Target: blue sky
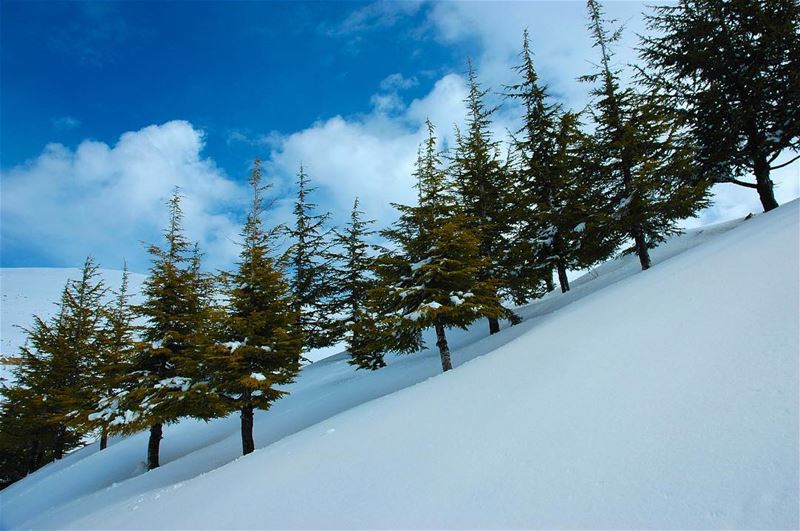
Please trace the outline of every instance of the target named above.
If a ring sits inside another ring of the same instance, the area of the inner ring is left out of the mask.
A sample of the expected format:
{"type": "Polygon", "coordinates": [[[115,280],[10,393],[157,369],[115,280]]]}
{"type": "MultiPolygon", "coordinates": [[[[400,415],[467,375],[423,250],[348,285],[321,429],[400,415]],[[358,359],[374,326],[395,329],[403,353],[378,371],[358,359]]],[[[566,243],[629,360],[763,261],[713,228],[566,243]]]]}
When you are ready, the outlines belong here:
{"type": "MultiPolygon", "coordinates": [[[[341,222],[357,194],[369,216],[386,225],[395,217],[388,203],[413,201],[411,166],[426,118],[431,117],[445,143],[452,138],[452,125],[463,122],[464,72],[467,56],[473,59],[481,81],[498,104],[501,85],[511,83],[523,27],[530,29],[538,68],[554,95],[573,109],[586,105],[588,88],[574,78],[589,71],[596,55],[586,34],[584,2],[213,2],[26,2],[10,0],[0,3],[0,181],[2,185],[1,266],[76,266],[91,253],[106,267],[117,269],[126,258],[134,270],[145,271],[148,262],[140,241],[157,241],[165,219],[163,203],[173,186],[180,185],[185,195],[186,227],[191,237],[200,241],[211,267],[226,267],[236,257],[236,238],[246,204],[244,182],[253,157],[263,158],[276,201],[272,222],[288,220],[294,172],[302,161],[318,186],[317,202],[341,222]]],[[[638,2],[609,2],[607,12],[628,25],[617,55],[620,63],[635,61],[635,33],[644,31],[640,13],[646,8],[638,2]]],[[[751,191],[726,189],[719,192],[717,205],[691,224],[718,221],[759,209],[751,191]]],[[[496,115],[496,135],[515,127],[518,112],[507,102],[496,115]]],[[[798,196],[797,165],[787,168],[778,196],[784,200],[798,196]]]]}

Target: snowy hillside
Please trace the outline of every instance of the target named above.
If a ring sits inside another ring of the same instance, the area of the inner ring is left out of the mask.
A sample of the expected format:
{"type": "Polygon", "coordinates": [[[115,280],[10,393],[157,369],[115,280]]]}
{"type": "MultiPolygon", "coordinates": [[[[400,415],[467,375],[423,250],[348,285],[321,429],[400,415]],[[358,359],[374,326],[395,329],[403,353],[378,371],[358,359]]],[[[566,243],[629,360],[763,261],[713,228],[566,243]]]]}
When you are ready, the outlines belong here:
{"type": "Polygon", "coordinates": [[[488,338],[485,321],[466,332],[451,331],[455,370],[442,375],[436,351],[388,359],[389,366],[375,373],[353,370],[339,354],[304,368],[289,396],[255,417],[256,452],[240,459],[239,420],[236,416],[208,423],[186,421],[165,428],[161,468],[144,473],[146,433],[115,440],[101,453],[94,444],[47,466],[0,493],[1,526],[8,529],[309,528],[798,528],[798,367],[799,337],[798,204],[797,200],[765,215],[689,232],[653,252],[655,268],[642,273],[634,256],[611,261],[573,283],[575,289],[567,295],[556,293],[519,310],[525,322],[488,338]]]}

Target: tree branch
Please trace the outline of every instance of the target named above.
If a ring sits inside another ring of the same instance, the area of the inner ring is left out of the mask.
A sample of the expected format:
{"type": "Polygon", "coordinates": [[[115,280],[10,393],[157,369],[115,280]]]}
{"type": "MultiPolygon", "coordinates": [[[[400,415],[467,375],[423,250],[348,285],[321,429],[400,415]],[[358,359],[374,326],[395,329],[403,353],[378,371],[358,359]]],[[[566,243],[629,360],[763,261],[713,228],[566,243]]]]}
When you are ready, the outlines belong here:
{"type": "Polygon", "coordinates": [[[772,166],[771,165],[770,170],[774,170],[782,168],[789,165],[794,162],[800,159],[800,154],[787,161],[776,166],[772,166]]]}

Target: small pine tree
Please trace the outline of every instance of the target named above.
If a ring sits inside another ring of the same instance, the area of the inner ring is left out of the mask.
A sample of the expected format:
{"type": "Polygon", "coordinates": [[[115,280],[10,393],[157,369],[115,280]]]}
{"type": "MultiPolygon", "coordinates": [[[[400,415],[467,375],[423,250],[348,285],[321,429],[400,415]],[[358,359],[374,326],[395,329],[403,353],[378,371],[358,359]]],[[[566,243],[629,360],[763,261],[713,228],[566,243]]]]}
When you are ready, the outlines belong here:
{"type": "Polygon", "coordinates": [[[326,311],[328,299],[330,295],[330,278],[331,274],[327,240],[328,234],[323,228],[330,214],[315,214],[316,205],[309,201],[309,195],[316,189],[309,186],[309,178],[301,164],[298,174],[296,200],[294,204],[295,226],[285,231],[293,242],[282,259],[287,262],[291,273],[290,284],[292,289],[294,310],[299,316],[299,326],[303,336],[304,352],[331,345],[336,339],[330,328],[326,311]]]}
{"type": "Polygon", "coordinates": [[[756,190],[765,211],[777,208],[770,171],[787,165],[798,159],[800,155],[782,163],[775,162],[786,150],[800,151],[800,6],[796,0],[686,0],[673,5],[656,6],[646,19],[651,35],[642,37],[640,54],[650,69],[639,69],[640,80],[666,96],[668,105],[678,110],[689,126],[689,140],[697,146],[696,160],[698,167],[691,179],[709,178],[718,183],[731,183],[756,190]],[[755,183],[740,180],[747,172],[755,175],[755,183]]]}
{"type": "MultiPolygon", "coordinates": [[[[470,61],[468,68],[469,94],[465,101],[468,112],[466,134],[456,131],[457,143],[450,168],[458,193],[459,202],[469,227],[479,241],[479,251],[483,264],[477,273],[479,280],[507,293],[510,284],[508,268],[508,251],[510,244],[507,240],[510,228],[509,192],[511,188],[511,177],[500,157],[498,142],[493,140],[490,132],[491,118],[496,109],[486,107],[484,99],[489,90],[481,90],[470,61]]],[[[500,330],[499,315],[487,315],[491,335],[500,330]]],[[[518,320],[511,310],[505,309],[500,315],[509,318],[513,323],[518,320]]]]}
{"type": "Polygon", "coordinates": [[[240,412],[243,455],[252,452],[255,447],[253,436],[254,409],[266,409],[287,392],[277,387],[291,383],[299,372],[302,343],[301,331],[297,325],[297,314],[294,309],[291,291],[278,262],[270,256],[276,231],[265,231],[261,221],[264,211],[262,192],[267,188],[261,184],[260,160],[256,160],[249,182],[253,191],[252,204],[242,234],[243,238],[237,272],[226,276],[228,311],[225,330],[227,355],[221,358],[214,379],[215,388],[224,396],[227,410],[240,412]]]}
{"type": "Polygon", "coordinates": [[[479,242],[468,225],[468,219],[458,208],[453,184],[441,168],[433,126],[427,121],[428,137],[420,153],[415,172],[419,194],[419,204],[415,206],[396,205],[402,216],[394,228],[384,233],[402,249],[404,259],[393,268],[398,272],[396,282],[381,289],[390,311],[383,317],[404,331],[396,336],[417,337],[421,330],[431,327],[435,328],[443,371],[451,370],[452,364],[445,329],[452,327],[465,328],[481,316],[497,318],[505,313],[497,297],[497,287],[491,279],[480,279],[479,272],[487,266],[479,251],[479,242]]]}
{"type": "Polygon", "coordinates": [[[356,197],[349,222],[342,232],[336,231],[332,246],[338,251],[333,254],[333,261],[336,265],[332,271],[333,295],[331,299],[331,312],[334,329],[337,337],[344,337],[350,357],[349,363],[360,368],[377,369],[385,365],[382,355],[376,357],[374,337],[377,332],[376,317],[370,308],[369,293],[375,286],[375,277],[373,273],[373,259],[370,255],[370,246],[365,240],[376,233],[369,228],[373,221],[363,219],[363,212],[359,210],[359,201],[356,197]]]}
{"type": "Polygon", "coordinates": [[[137,343],[133,358],[133,369],[123,391],[116,399],[100,408],[94,418],[107,423],[112,431],[133,432],[149,426],[150,431],[147,465],[150,470],[158,467],[163,425],[187,416],[205,419],[212,418],[225,412],[219,397],[210,385],[210,360],[219,353],[213,334],[214,313],[211,301],[211,284],[208,277],[200,271],[200,253],[183,236],[181,198],[177,189],[169,202],[169,226],[164,232],[165,248],[150,244],[148,250],[153,260],[149,276],[143,286],[144,302],[134,309],[145,322],[142,329],[142,341],[137,343]]]}
{"type": "Polygon", "coordinates": [[[615,224],[621,236],[633,239],[633,247],[628,251],[637,253],[643,271],[651,266],[649,250],[670,235],[679,232],[675,222],[693,215],[708,204],[708,185],[704,182],[690,183],[692,149],[676,140],[681,128],[677,115],[655,95],[638,93],[631,87],[624,88],[620,86],[619,71],[612,67],[612,45],[620,36],[620,29],[609,34],[597,0],[588,0],[590,31],[600,52],[600,68],[597,73],[584,76],[580,80],[598,83],[591,93],[595,99],[592,109],[592,116],[596,125],[592,143],[595,153],[587,158],[594,161],[594,167],[588,170],[601,181],[608,195],[609,224],[615,224]]]}

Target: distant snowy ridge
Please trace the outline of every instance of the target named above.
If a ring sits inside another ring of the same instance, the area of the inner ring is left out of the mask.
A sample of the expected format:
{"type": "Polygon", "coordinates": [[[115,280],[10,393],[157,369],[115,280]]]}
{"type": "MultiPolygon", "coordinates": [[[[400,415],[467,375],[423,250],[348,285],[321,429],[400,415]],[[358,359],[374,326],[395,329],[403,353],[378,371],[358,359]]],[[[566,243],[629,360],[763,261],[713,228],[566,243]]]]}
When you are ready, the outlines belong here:
{"type": "Polygon", "coordinates": [[[189,420],[165,428],[161,469],[143,473],[147,434],[115,439],[106,451],[89,446],[47,466],[0,493],[0,528],[134,529],[373,528],[736,528],[797,529],[798,523],[798,354],[800,350],[798,244],[798,201],[752,219],[701,229],[670,240],[653,252],[655,268],[641,273],[635,255],[607,262],[575,282],[569,294],[553,293],[519,310],[524,322],[488,338],[485,321],[452,335],[454,370],[441,375],[436,349],[413,355],[387,357],[389,366],[374,373],[353,370],[341,354],[304,368],[289,396],[255,418],[256,452],[241,459],[237,416],[206,423],[189,420]]]}

